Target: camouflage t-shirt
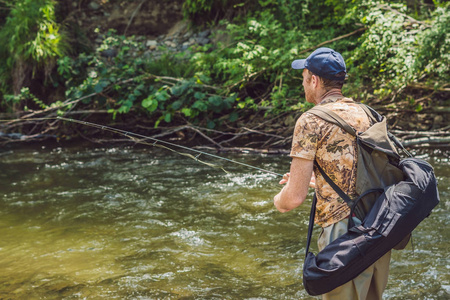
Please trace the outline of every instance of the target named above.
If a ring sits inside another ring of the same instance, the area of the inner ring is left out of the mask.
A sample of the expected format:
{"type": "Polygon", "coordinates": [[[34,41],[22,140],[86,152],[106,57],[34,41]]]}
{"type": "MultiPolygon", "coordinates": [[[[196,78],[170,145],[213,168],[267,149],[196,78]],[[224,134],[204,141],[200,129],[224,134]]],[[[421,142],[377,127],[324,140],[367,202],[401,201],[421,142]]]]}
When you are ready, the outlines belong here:
{"type": "MultiPolygon", "coordinates": [[[[311,160],[316,160],[332,180],[347,194],[352,198],[356,193],[356,164],[357,160],[356,145],[356,138],[346,132],[338,126],[325,121],[306,111],[297,121],[294,132],[292,146],[290,156],[311,160]]],[[[314,167],[314,172],[316,179],[316,188],[317,202],[315,219],[315,223],[323,227],[325,227],[344,219],[349,216],[350,209],[325,180],[316,167],[314,167]]],[[[366,131],[370,125],[370,121],[363,109],[358,106],[351,98],[342,98],[336,101],[329,98],[318,104],[331,110],[337,114],[349,124],[358,131],[366,131]]]]}

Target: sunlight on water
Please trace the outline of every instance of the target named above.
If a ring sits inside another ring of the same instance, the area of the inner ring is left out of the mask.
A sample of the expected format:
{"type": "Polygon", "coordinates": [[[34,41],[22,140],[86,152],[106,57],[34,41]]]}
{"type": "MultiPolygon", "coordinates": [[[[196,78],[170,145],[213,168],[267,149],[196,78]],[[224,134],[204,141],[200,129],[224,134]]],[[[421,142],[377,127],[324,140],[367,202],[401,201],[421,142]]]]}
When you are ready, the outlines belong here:
{"type": "MultiPolygon", "coordinates": [[[[229,173],[159,149],[113,148],[109,149],[55,148],[44,148],[4,151],[0,157],[0,237],[0,299],[90,299],[179,299],[184,297],[192,299],[313,299],[304,292],[301,280],[310,202],[292,212],[280,214],[273,207],[272,198],[280,189],[278,176],[228,163],[222,165],[229,173]]],[[[386,299],[447,299],[449,295],[448,231],[440,230],[448,225],[449,197],[450,193],[448,159],[431,157],[440,183],[441,203],[429,218],[418,227],[414,234],[414,250],[394,251],[386,299]]],[[[289,157],[236,155],[230,158],[279,173],[287,172],[289,157]]]]}

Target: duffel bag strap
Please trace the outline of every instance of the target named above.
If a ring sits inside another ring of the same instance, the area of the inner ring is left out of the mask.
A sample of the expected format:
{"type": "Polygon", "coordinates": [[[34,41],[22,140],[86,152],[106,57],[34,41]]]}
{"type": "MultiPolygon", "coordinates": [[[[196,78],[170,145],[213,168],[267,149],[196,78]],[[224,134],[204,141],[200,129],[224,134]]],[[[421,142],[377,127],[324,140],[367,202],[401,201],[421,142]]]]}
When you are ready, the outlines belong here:
{"type": "Polygon", "coordinates": [[[308,254],[310,245],[313,231],[314,224],[314,220],[316,208],[317,199],[316,197],[316,193],[314,193],[311,209],[309,223],[308,230],[307,241],[305,257],[305,259],[308,254]]]}

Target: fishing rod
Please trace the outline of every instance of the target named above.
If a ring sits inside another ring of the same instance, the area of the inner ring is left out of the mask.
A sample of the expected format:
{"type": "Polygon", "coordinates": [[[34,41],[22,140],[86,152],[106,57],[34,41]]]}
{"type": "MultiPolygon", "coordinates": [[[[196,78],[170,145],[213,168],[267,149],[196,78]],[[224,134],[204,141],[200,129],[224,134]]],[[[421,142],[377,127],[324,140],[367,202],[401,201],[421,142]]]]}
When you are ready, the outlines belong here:
{"type": "Polygon", "coordinates": [[[76,123],[92,127],[122,135],[131,139],[138,143],[144,144],[148,145],[161,147],[185,156],[187,156],[201,163],[208,165],[212,167],[219,168],[228,173],[227,171],[220,166],[202,161],[197,158],[201,155],[204,155],[223,160],[250,168],[265,172],[270,174],[279,176],[283,177],[283,175],[275,172],[230,159],[192,148],[180,145],[162,140],[127,131],[107,126],[89,122],[68,118],[58,116],[56,119],[69,122],[76,123]],[[185,153],[178,152],[170,148],[165,146],[159,145],[156,143],[164,144],[172,147],[176,147],[182,149],[194,152],[199,155],[195,156],[185,153]],[[148,143],[144,140],[150,140],[154,143],[148,143]]]}

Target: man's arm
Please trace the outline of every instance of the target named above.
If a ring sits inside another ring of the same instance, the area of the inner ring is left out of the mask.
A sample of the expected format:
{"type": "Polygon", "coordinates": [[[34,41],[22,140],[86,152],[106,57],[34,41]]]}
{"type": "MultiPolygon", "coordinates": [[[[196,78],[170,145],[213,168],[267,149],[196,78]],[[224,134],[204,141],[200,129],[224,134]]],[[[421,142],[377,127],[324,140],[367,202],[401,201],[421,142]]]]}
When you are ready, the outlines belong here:
{"type": "Polygon", "coordinates": [[[279,183],[284,183],[287,178],[287,182],[279,194],[274,197],[274,204],[279,211],[283,213],[291,210],[301,205],[305,200],[312,177],[313,169],[313,160],[308,160],[294,157],[291,164],[290,170],[290,174],[285,174],[284,179],[279,183]]]}

